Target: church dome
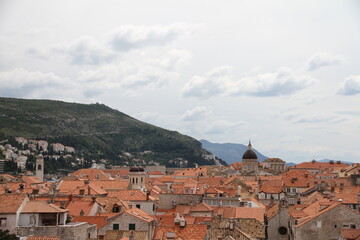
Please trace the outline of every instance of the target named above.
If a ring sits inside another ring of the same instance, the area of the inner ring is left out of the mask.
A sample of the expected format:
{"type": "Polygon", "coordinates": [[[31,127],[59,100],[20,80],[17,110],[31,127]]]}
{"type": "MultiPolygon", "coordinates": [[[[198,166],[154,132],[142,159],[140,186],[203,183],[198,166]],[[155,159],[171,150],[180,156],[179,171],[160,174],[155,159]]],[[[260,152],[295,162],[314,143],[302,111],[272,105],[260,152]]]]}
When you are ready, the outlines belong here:
{"type": "Polygon", "coordinates": [[[256,153],[252,150],[252,146],[250,142],[249,141],[248,149],[243,155],[242,159],[257,159],[257,157],[256,153]]]}

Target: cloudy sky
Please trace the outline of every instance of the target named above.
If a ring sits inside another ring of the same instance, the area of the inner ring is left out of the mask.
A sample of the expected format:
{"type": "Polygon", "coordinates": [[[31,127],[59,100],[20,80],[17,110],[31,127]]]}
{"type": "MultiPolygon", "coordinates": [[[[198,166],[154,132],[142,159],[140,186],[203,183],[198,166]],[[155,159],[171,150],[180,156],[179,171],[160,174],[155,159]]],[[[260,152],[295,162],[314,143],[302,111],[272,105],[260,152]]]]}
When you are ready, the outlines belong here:
{"type": "Polygon", "coordinates": [[[229,142],[246,144],[250,137],[254,147],[268,157],[279,157],[290,162],[296,162],[327,158],[360,162],[360,2],[356,0],[281,1],[233,0],[134,0],[130,1],[56,0],[0,0],[0,97],[10,97],[63,100],[72,102],[91,103],[100,102],[144,121],[194,137],[220,143],[229,142]]]}

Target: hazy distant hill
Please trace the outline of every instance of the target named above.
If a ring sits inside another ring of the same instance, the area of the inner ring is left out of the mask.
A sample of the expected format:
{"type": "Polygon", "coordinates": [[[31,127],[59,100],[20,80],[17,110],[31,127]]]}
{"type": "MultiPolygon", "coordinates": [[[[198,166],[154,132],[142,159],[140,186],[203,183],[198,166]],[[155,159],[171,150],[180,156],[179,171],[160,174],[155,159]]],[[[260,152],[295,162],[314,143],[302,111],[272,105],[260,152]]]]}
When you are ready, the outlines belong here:
{"type": "MultiPolygon", "coordinates": [[[[211,152],[229,164],[242,161],[242,157],[244,153],[248,148],[248,146],[242,144],[226,143],[212,143],[206,140],[203,139],[199,141],[202,143],[203,148],[211,152]]],[[[259,161],[264,161],[267,157],[263,155],[255,149],[253,148],[258,157],[259,161]]]]}
{"type": "Polygon", "coordinates": [[[214,164],[214,160],[206,161],[201,155],[208,152],[201,147],[200,142],[193,138],[186,136],[174,131],[171,131],[142,122],[127,115],[102,104],[85,104],[71,103],[49,100],[33,100],[6,98],[0,98],[0,137],[21,136],[29,138],[44,139],[53,142],[59,142],[66,145],[75,147],[84,156],[90,159],[94,159],[107,158],[115,161],[114,164],[122,163],[119,155],[125,152],[133,153],[141,159],[154,160],[163,164],[170,165],[169,160],[180,158],[187,159],[192,167],[196,163],[204,165],[214,164]],[[139,153],[149,150],[155,153],[144,156],[139,153]]]}

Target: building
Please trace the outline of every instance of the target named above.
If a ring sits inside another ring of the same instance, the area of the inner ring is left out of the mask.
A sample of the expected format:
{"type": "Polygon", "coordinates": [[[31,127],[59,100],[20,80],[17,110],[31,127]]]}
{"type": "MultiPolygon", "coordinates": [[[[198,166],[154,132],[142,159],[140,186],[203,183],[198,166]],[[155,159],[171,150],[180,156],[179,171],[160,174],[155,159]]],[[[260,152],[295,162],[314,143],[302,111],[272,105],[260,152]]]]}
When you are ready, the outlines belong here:
{"type": "Polygon", "coordinates": [[[145,181],[146,173],[142,167],[131,167],[129,171],[129,179],[130,181],[129,188],[133,190],[140,189],[144,189],[145,187],[145,181]]]}
{"type": "Polygon", "coordinates": [[[263,164],[264,168],[266,168],[274,170],[278,172],[284,172],[286,168],[286,162],[281,159],[277,158],[268,158],[264,160],[263,164]]]}
{"type": "Polygon", "coordinates": [[[259,164],[258,159],[256,153],[252,150],[252,146],[250,141],[248,145],[248,150],[244,153],[242,158],[243,168],[243,172],[246,174],[256,174],[258,171],[258,166],[259,164]]]}
{"type": "Polygon", "coordinates": [[[36,177],[41,181],[45,180],[44,179],[44,160],[42,155],[38,155],[37,159],[36,160],[36,177]]]}

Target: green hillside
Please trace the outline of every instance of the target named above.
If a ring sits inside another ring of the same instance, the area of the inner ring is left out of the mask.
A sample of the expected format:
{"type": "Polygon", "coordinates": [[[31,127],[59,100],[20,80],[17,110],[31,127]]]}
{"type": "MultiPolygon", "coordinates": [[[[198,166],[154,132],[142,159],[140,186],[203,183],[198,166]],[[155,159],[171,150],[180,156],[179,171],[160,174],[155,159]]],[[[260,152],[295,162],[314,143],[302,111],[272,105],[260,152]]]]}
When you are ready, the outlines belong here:
{"type": "Polygon", "coordinates": [[[65,145],[72,146],[77,150],[79,155],[83,156],[88,159],[109,159],[112,164],[120,165],[127,160],[122,157],[124,152],[129,152],[135,157],[148,161],[153,160],[171,167],[171,164],[167,161],[181,158],[190,161],[188,166],[192,166],[196,163],[204,165],[207,164],[214,164],[214,162],[203,159],[202,154],[207,154],[206,150],[202,149],[201,143],[193,138],[181,134],[177,132],[163,129],[137,120],[127,115],[102,104],[85,104],[71,103],[49,100],[33,100],[6,98],[0,98],[0,134],[4,137],[14,137],[19,136],[30,138],[47,140],[50,142],[59,142],[65,145]],[[154,154],[141,155],[140,152],[151,150],[154,154]]]}

